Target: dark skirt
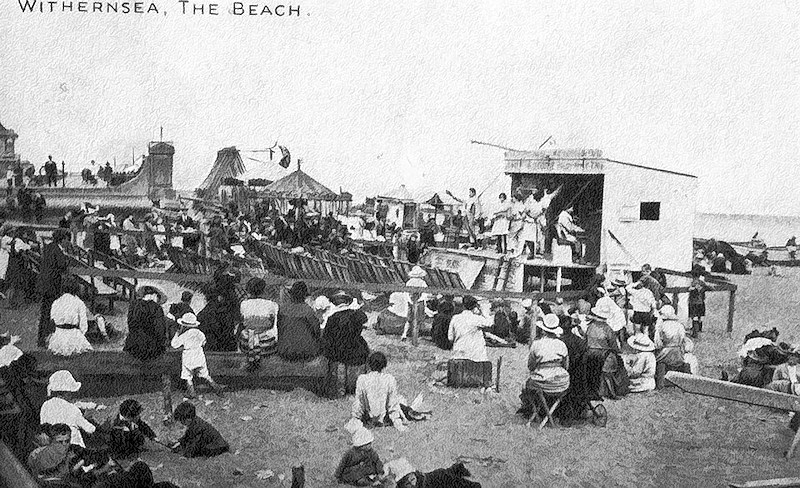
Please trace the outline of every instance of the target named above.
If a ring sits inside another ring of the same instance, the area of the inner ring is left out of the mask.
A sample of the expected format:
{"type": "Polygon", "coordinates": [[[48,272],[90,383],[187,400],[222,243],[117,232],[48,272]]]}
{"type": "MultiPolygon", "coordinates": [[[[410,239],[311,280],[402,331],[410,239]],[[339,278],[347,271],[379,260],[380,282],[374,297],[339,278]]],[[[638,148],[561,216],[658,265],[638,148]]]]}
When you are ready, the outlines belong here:
{"type": "Polygon", "coordinates": [[[704,317],[706,312],[704,303],[689,303],[688,308],[689,313],[688,314],[689,318],[696,317],[704,317]]]}

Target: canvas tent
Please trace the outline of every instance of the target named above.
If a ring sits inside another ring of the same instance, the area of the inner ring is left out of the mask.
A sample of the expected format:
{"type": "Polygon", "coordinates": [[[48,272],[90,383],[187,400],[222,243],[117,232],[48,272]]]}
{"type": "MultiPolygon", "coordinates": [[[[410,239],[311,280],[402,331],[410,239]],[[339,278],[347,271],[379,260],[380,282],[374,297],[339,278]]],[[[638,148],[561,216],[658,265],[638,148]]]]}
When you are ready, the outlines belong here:
{"type": "Polygon", "coordinates": [[[198,188],[203,190],[204,194],[210,197],[216,196],[220,187],[226,178],[236,178],[242,175],[245,171],[245,167],[238,150],[234,147],[228,147],[218,151],[216,160],[208,175],[198,188]]]}
{"type": "Polygon", "coordinates": [[[324,215],[330,212],[337,214],[346,213],[353,197],[345,192],[338,194],[320,183],[298,168],[290,174],[281,178],[269,185],[262,191],[258,193],[259,197],[272,199],[279,210],[284,213],[290,209],[290,200],[297,198],[305,198],[308,202],[308,207],[324,215]]]}

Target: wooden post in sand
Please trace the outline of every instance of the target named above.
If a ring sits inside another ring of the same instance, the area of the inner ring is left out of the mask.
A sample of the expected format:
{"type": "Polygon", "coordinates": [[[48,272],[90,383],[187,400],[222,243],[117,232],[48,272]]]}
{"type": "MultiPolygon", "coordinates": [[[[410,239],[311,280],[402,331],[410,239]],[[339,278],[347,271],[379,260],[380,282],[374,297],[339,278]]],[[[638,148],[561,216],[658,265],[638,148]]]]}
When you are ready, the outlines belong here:
{"type": "Polygon", "coordinates": [[[726,329],[729,336],[732,332],[734,319],[735,305],[735,296],[736,288],[731,286],[730,290],[727,327],[726,329]]]}
{"type": "Polygon", "coordinates": [[[496,384],[495,386],[496,392],[500,393],[500,375],[503,357],[499,357],[497,361],[496,376],[496,384]]]}
{"type": "Polygon", "coordinates": [[[169,373],[162,373],[162,396],[164,416],[163,423],[169,425],[174,422],[173,413],[171,379],[169,373]]]}
{"type": "Polygon", "coordinates": [[[411,293],[411,328],[412,344],[417,347],[419,343],[419,307],[418,301],[420,297],[420,293],[411,293]]]}

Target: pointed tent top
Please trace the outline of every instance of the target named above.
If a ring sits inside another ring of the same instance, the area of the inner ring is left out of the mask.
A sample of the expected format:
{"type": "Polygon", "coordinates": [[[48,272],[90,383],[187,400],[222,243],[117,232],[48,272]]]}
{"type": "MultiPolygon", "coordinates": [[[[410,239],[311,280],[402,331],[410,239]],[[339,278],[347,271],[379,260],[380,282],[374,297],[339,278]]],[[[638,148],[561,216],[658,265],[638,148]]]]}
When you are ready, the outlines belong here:
{"type": "Polygon", "coordinates": [[[206,178],[199,187],[215,195],[219,187],[226,178],[235,178],[241,175],[245,172],[245,167],[237,148],[233,147],[224,148],[218,151],[216,160],[211,170],[206,178]]]}
{"type": "Polygon", "coordinates": [[[281,198],[296,198],[300,197],[308,199],[323,200],[335,200],[340,196],[299,169],[290,174],[274,182],[265,188],[264,192],[271,196],[281,198]]]}
{"type": "Polygon", "coordinates": [[[378,198],[383,199],[393,200],[412,201],[414,200],[413,196],[403,183],[400,186],[390,191],[383,194],[378,195],[378,198]]]}

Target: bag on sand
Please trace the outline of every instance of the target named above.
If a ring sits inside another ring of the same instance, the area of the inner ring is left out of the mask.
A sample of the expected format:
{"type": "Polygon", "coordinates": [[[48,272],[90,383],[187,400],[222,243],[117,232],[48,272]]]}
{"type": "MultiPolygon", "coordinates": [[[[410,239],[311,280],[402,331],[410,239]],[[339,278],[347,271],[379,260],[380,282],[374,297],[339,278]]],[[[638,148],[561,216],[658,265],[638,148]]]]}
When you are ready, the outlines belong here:
{"type": "Polygon", "coordinates": [[[492,372],[492,363],[488,361],[484,362],[476,362],[464,359],[452,359],[448,361],[447,386],[454,387],[489,387],[493,385],[492,372]]]}

